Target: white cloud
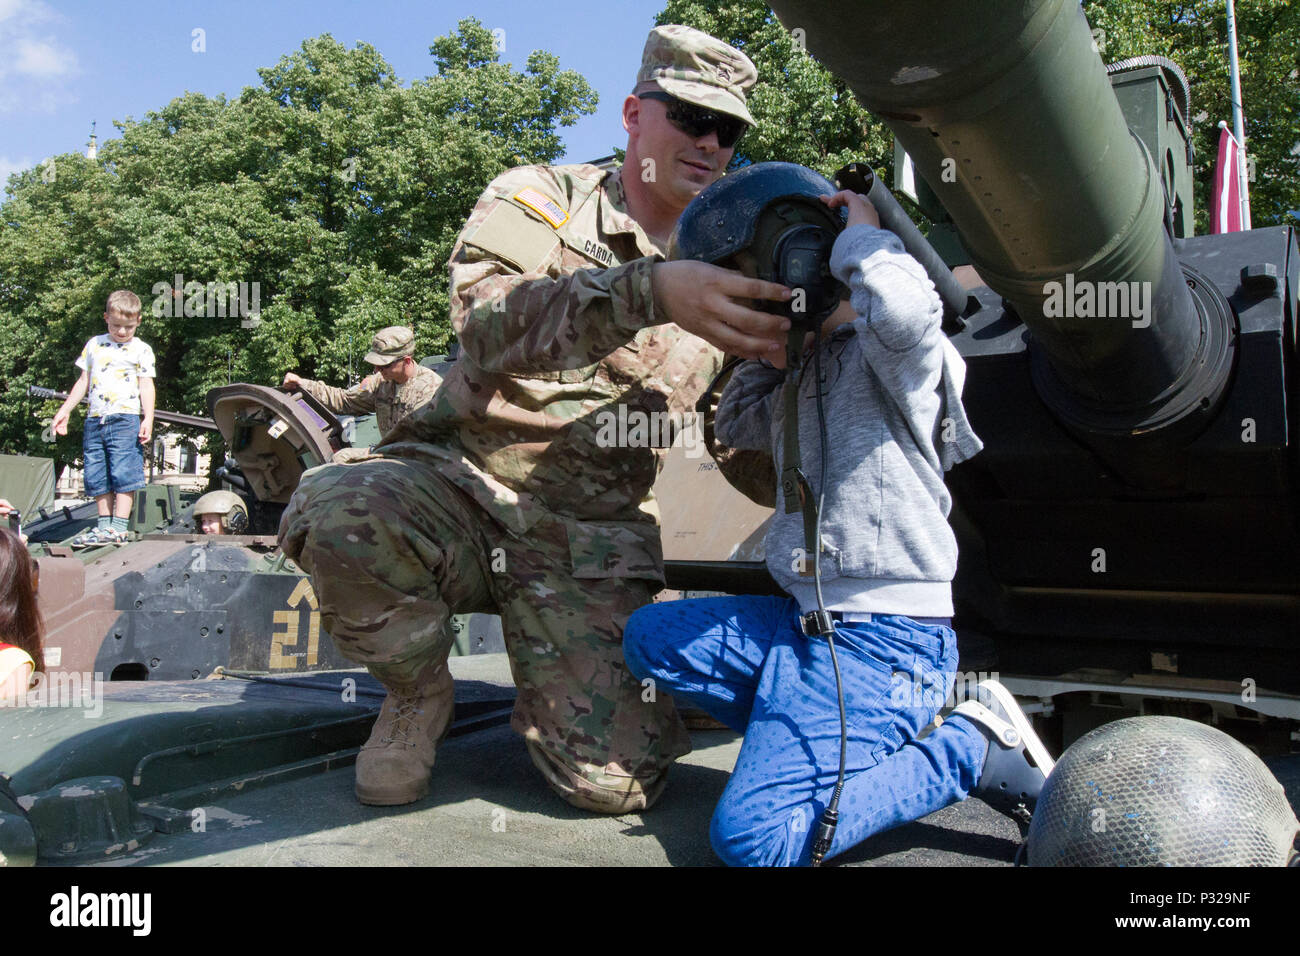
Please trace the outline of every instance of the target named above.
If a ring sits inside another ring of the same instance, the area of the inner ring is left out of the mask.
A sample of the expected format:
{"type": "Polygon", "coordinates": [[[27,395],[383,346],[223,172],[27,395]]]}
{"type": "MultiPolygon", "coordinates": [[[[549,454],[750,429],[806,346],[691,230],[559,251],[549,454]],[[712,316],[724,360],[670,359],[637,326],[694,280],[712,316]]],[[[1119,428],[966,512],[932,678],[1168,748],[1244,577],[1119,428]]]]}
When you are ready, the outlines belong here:
{"type": "Polygon", "coordinates": [[[40,0],[0,0],[0,47],[6,52],[0,58],[0,80],[4,88],[0,95],[0,112],[45,112],[55,103],[68,101],[71,91],[63,83],[79,72],[77,54],[58,40],[48,28],[66,20],[40,0]]]}
{"type": "Polygon", "coordinates": [[[21,25],[28,26],[55,19],[60,19],[56,13],[47,5],[39,0],[0,0],[0,24],[11,21],[6,29],[12,30],[15,25],[21,25]]]}
{"type": "Polygon", "coordinates": [[[18,41],[17,48],[18,55],[14,69],[16,73],[39,77],[53,77],[68,73],[75,69],[76,59],[75,54],[48,38],[41,40],[23,38],[18,41]]]}

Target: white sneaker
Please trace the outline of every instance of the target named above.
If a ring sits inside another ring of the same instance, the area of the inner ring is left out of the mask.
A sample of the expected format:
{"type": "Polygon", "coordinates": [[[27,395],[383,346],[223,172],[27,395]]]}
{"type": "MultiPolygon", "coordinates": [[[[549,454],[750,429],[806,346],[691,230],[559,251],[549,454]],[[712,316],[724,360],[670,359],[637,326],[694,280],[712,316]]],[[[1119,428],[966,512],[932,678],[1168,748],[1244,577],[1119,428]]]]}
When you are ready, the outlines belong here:
{"type": "Polygon", "coordinates": [[[977,686],[977,700],[964,700],[953,711],[972,720],[990,739],[988,754],[978,782],[972,793],[1024,826],[1028,824],[1041,790],[1054,765],[1053,760],[1009,690],[996,680],[985,680],[977,686]]]}

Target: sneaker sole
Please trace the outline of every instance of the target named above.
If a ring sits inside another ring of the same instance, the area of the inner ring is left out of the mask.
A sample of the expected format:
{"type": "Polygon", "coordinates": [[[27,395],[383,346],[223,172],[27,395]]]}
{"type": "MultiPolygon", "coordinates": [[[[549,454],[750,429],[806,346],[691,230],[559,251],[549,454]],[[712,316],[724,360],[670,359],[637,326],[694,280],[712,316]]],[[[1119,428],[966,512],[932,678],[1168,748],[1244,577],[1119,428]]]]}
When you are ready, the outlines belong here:
{"type": "Polygon", "coordinates": [[[1010,691],[999,683],[987,682],[979,685],[979,693],[986,692],[998,702],[1002,712],[999,716],[1012,724],[1025,748],[1037,768],[1046,776],[1050,775],[1054,766],[1054,761],[1034,731],[1028,718],[1019,707],[1010,691]]]}

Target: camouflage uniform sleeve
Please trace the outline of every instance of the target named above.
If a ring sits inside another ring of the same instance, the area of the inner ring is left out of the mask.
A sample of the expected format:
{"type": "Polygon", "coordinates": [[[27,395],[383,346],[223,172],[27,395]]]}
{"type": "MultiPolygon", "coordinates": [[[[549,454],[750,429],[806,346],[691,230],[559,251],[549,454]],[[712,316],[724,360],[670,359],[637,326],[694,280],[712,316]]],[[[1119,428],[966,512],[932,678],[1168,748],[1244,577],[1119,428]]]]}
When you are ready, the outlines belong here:
{"type": "Polygon", "coordinates": [[[356,415],[376,412],[375,390],[382,379],[376,374],[367,377],[350,389],[343,389],[326,385],[314,380],[300,379],[301,388],[334,413],[356,415]]]}
{"type": "Polygon", "coordinates": [[[396,389],[393,405],[394,422],[390,429],[417,412],[432,401],[443,380],[434,370],[418,365],[413,379],[396,389]]]}
{"type": "Polygon", "coordinates": [[[632,340],[641,329],[664,322],[654,314],[650,270],[656,259],[646,256],[609,268],[582,268],[564,272],[564,247],[554,227],[534,217],[509,198],[530,187],[558,202],[566,202],[570,191],[552,171],[542,166],[513,169],[493,182],[478,203],[450,259],[450,317],[461,344],[473,362],[486,371],[515,375],[576,369],[596,363],[632,340]]]}
{"type": "Polygon", "coordinates": [[[417,374],[417,383],[419,390],[419,399],[421,405],[427,403],[442,385],[443,379],[434,369],[420,366],[420,370],[417,374]]]}

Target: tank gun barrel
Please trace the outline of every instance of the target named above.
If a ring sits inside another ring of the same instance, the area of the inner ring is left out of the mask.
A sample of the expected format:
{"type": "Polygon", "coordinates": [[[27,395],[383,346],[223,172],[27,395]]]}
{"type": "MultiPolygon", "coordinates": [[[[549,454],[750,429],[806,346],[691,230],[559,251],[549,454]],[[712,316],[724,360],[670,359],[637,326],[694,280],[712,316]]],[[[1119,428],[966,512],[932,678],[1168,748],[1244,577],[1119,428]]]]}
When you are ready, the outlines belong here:
{"type": "Polygon", "coordinates": [[[1165,225],[1167,204],[1158,167],[1126,123],[1079,5],[1071,0],[924,0],[903,5],[880,2],[822,4],[805,0],[775,0],[772,6],[787,28],[802,30],[808,50],[848,84],[864,105],[889,125],[954,220],[980,274],[1030,329],[1035,383],[1041,397],[1068,428],[1105,442],[1161,432],[1181,437],[1201,426],[1228,381],[1231,328],[1192,294],[1165,225]]]}

